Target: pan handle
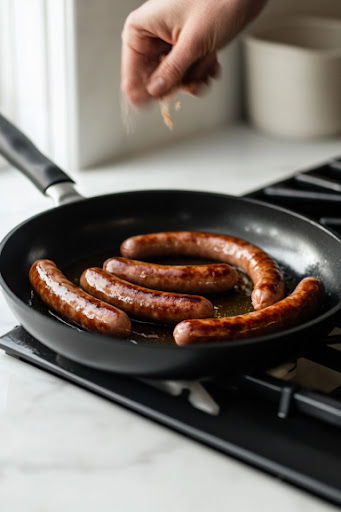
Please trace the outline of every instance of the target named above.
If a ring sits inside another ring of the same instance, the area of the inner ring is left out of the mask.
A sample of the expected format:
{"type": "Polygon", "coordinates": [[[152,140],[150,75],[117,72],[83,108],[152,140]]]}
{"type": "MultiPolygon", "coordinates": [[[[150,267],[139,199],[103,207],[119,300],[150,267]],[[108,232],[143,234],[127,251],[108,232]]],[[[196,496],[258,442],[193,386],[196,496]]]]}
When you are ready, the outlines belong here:
{"type": "Polygon", "coordinates": [[[35,186],[43,193],[53,198],[56,204],[61,204],[81,199],[82,197],[75,189],[73,185],[74,181],[63,171],[55,164],[39,151],[32,141],[7,119],[0,114],[0,154],[11,164],[28,177],[35,186]]]}

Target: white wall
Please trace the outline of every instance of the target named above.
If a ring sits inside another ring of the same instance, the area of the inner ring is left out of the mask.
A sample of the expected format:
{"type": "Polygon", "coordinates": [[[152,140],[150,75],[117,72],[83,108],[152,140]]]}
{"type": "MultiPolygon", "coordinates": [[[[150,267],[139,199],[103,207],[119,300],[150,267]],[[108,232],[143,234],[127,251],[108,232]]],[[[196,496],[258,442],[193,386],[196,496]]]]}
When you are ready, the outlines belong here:
{"type": "Polygon", "coordinates": [[[121,32],[126,15],[143,2],[136,0],[0,0],[0,38],[7,41],[2,47],[1,64],[11,69],[0,79],[0,89],[6,90],[7,96],[6,104],[11,104],[13,109],[5,109],[7,114],[32,138],[41,149],[66,168],[86,167],[141,149],[154,146],[181,138],[189,134],[209,129],[232,120],[238,117],[240,104],[238,47],[234,45],[221,53],[221,60],[224,71],[223,76],[207,97],[199,101],[189,97],[183,98],[183,110],[176,114],[176,128],[173,134],[163,125],[157,105],[154,110],[134,115],[135,132],[128,136],[121,118],[120,70],[121,32]]]}
{"type": "Polygon", "coordinates": [[[264,22],[273,17],[278,19],[284,15],[315,15],[335,17],[341,17],[341,0],[268,0],[268,3],[262,14],[258,18],[257,23],[264,22]]]}
{"type": "MultiPolygon", "coordinates": [[[[336,18],[334,17],[341,18],[341,0],[268,0],[268,3],[262,12],[252,24],[248,27],[247,31],[251,30],[256,27],[259,27],[280,21],[283,17],[298,16],[318,16],[336,18]]],[[[242,82],[241,86],[243,91],[242,96],[242,117],[247,119],[246,104],[246,88],[245,83],[246,79],[244,71],[244,67],[242,67],[242,82]]]]}
{"type": "Polygon", "coordinates": [[[72,97],[72,87],[69,87],[68,81],[70,74],[67,68],[71,53],[67,52],[67,36],[69,21],[66,15],[68,6],[72,5],[72,0],[0,0],[0,36],[1,48],[0,103],[1,111],[16,123],[39,147],[62,166],[68,167],[71,163],[72,141],[70,134],[70,115],[69,101],[72,97]]]}
{"type": "MultiPolygon", "coordinates": [[[[223,69],[223,77],[205,98],[198,100],[187,97],[183,100],[183,108],[175,117],[175,129],[172,133],[163,125],[158,108],[134,116],[135,133],[127,135],[121,117],[119,82],[120,78],[120,36],[124,20],[128,12],[143,2],[135,0],[0,0],[0,39],[1,51],[0,105],[33,139],[37,144],[61,165],[67,167],[84,167],[147,147],[155,146],[184,137],[189,134],[209,129],[232,121],[239,116],[241,100],[239,76],[240,70],[238,45],[234,44],[222,52],[220,57],[223,69]]],[[[288,13],[322,14],[328,16],[341,16],[341,0],[269,0],[269,4],[257,22],[261,22],[273,16],[278,17],[288,13]]]]}
{"type": "Polygon", "coordinates": [[[139,113],[132,116],[135,129],[133,134],[128,135],[121,120],[120,67],[121,32],[126,15],[142,2],[134,0],[117,1],[107,0],[76,0],[75,21],[77,74],[78,80],[77,90],[78,108],[78,142],[79,166],[84,167],[142,148],[159,145],[195,132],[209,129],[234,119],[239,115],[238,66],[237,50],[235,45],[224,51],[221,56],[224,72],[223,76],[207,97],[200,101],[189,97],[183,99],[183,109],[175,116],[176,127],[172,135],[162,123],[158,106],[151,111],[139,113]]]}

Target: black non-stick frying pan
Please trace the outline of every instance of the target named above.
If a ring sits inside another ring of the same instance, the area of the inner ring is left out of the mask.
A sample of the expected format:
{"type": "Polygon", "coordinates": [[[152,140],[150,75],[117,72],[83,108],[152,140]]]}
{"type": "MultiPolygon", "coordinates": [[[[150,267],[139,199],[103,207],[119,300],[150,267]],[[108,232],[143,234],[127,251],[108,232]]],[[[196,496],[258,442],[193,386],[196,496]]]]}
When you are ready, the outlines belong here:
{"type": "Polygon", "coordinates": [[[44,193],[66,203],[30,218],[10,232],[2,242],[0,248],[0,282],[9,305],[26,330],[47,346],[63,356],[95,368],[131,375],[164,378],[197,378],[222,373],[228,374],[272,365],[297,352],[305,345],[312,345],[328,333],[341,309],[341,241],[325,228],[310,220],[294,213],[253,200],[212,193],[169,190],[138,191],[112,194],[85,199],[80,197],[74,189],[72,180],[54,164],[39,152],[20,131],[0,115],[0,153],[25,174],[44,193]],[[162,343],[134,342],[91,333],[69,325],[34,303],[27,272],[36,258],[48,258],[54,260],[61,269],[66,269],[81,261],[96,262],[99,254],[114,254],[122,240],[131,235],[167,230],[194,230],[224,233],[244,238],[260,246],[278,261],[286,269],[288,293],[303,276],[313,275],[321,278],[328,294],[319,314],[308,322],[277,334],[237,341],[182,347],[162,343]]]}

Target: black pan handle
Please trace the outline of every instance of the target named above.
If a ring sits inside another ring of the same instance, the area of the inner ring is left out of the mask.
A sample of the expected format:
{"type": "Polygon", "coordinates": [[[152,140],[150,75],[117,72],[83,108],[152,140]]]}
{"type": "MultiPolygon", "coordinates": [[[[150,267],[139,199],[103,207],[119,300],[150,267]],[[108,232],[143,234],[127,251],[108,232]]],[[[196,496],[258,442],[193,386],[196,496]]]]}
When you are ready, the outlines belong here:
{"type": "Polygon", "coordinates": [[[44,193],[52,185],[63,182],[75,183],[70,177],[55,164],[42,154],[27,136],[23,134],[20,130],[4,117],[0,113],[0,154],[10,163],[29,178],[38,189],[44,193]]]}

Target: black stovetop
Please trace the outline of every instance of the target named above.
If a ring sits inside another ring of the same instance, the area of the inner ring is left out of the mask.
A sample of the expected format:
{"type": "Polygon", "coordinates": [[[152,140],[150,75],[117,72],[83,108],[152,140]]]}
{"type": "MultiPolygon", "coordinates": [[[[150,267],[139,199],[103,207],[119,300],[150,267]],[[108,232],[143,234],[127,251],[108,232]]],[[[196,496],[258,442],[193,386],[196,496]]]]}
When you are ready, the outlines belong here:
{"type": "MultiPolygon", "coordinates": [[[[30,336],[22,327],[17,327],[0,339],[0,346],[9,354],[57,375],[147,417],[227,454],[268,472],[337,504],[341,504],[341,335],[336,331],[313,351],[301,353],[295,361],[285,361],[281,366],[266,373],[241,376],[198,383],[178,383],[140,380],[95,370],[70,361],[60,356],[30,336]],[[202,396],[202,386],[209,395],[209,405],[214,405],[206,409],[196,400],[197,386],[202,396]],[[213,407],[217,404],[220,413],[213,407]]],[[[247,196],[281,205],[309,216],[314,212],[314,217],[341,235],[340,203],[341,199],[341,157],[304,173],[297,173],[288,179],[252,193],[247,196]]]]}

